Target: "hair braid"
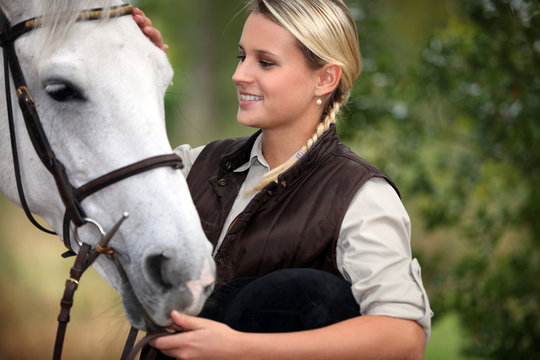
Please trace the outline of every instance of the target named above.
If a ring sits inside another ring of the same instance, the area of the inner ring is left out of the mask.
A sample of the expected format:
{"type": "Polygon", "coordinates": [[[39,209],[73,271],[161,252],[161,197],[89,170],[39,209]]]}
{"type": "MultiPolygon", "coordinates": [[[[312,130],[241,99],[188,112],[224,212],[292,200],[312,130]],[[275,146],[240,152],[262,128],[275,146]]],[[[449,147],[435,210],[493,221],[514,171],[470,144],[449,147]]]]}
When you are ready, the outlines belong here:
{"type": "MultiPolygon", "coordinates": [[[[301,149],[301,153],[302,155],[307,152],[330,127],[330,125],[336,123],[337,115],[342,106],[342,102],[334,101],[327,114],[317,126],[316,130],[312,136],[301,149]]],[[[277,182],[279,176],[295,164],[302,156],[297,155],[273,169],[264,175],[261,181],[254,189],[254,191],[259,191],[272,182],[277,182]]]]}
{"type": "Polygon", "coordinates": [[[337,115],[342,105],[341,102],[335,101],[330,108],[323,120],[318,124],[315,132],[312,136],[307,142],[302,149],[305,152],[309,150],[317,141],[323,134],[327,130],[328,130],[331,124],[335,124],[336,122],[337,115]]]}

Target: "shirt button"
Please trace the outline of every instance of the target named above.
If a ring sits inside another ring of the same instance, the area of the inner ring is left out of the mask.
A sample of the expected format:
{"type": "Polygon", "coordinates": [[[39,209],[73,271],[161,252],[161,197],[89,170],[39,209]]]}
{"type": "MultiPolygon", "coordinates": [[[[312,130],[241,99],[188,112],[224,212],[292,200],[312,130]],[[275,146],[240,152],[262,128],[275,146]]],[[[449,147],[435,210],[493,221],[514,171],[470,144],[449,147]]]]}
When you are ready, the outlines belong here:
{"type": "Polygon", "coordinates": [[[227,181],[226,180],[222,178],[223,179],[219,179],[218,182],[218,184],[221,186],[223,186],[227,185],[227,181]]]}

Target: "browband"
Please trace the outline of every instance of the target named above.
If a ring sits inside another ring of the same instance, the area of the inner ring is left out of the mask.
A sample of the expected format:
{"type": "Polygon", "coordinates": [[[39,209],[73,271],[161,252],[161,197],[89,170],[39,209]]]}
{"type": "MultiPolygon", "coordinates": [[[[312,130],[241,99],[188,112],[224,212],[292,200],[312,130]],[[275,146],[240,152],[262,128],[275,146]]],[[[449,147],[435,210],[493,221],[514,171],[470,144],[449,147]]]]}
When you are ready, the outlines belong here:
{"type": "MultiPolygon", "coordinates": [[[[123,16],[132,14],[133,10],[133,6],[127,4],[121,5],[113,6],[106,10],[99,8],[90,9],[82,11],[77,17],[77,21],[84,21],[97,20],[103,18],[104,16],[111,18],[123,16]]],[[[4,46],[5,43],[12,42],[22,35],[34,29],[43,24],[45,17],[42,16],[36,17],[18,23],[0,34],[0,46],[4,46]]]]}

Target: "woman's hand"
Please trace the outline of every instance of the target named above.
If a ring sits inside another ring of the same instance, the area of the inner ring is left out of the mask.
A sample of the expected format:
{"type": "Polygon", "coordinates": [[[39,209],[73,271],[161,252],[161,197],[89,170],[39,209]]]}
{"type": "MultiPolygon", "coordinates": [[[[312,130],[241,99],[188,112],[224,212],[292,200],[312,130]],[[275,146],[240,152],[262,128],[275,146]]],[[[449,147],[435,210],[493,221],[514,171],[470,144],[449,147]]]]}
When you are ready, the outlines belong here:
{"type": "Polygon", "coordinates": [[[360,316],[325,327],[313,330],[284,333],[247,333],[234,330],[224,324],[210,320],[186,315],[174,311],[170,314],[176,327],[184,332],[155,339],[150,344],[168,356],[184,360],[210,360],[275,359],[291,360],[304,359],[422,359],[424,351],[424,333],[422,327],[414,321],[383,316],[360,316]]]}
{"type": "Polygon", "coordinates": [[[133,8],[133,17],[135,21],[142,31],[157,47],[161,49],[165,52],[167,52],[169,46],[163,43],[161,32],[153,27],[150,19],[146,17],[144,12],[137,8],[133,8]]]}
{"type": "Polygon", "coordinates": [[[224,324],[210,320],[182,314],[176,311],[172,311],[171,316],[174,323],[175,327],[182,330],[182,332],[172,335],[161,337],[152,341],[150,344],[168,356],[183,360],[194,359],[200,360],[239,359],[240,357],[236,352],[241,351],[242,347],[242,333],[234,330],[224,324]]]}

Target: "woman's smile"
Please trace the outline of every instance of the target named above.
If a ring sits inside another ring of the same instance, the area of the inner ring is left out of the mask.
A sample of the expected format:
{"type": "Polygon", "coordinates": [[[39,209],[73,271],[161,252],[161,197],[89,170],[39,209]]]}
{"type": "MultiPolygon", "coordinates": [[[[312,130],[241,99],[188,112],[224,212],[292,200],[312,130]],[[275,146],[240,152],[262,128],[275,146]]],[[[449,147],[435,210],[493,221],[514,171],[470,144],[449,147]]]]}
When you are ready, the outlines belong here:
{"type": "Polygon", "coordinates": [[[245,93],[239,93],[239,100],[240,106],[245,106],[259,102],[263,100],[264,98],[261,96],[254,95],[245,93]]]}

